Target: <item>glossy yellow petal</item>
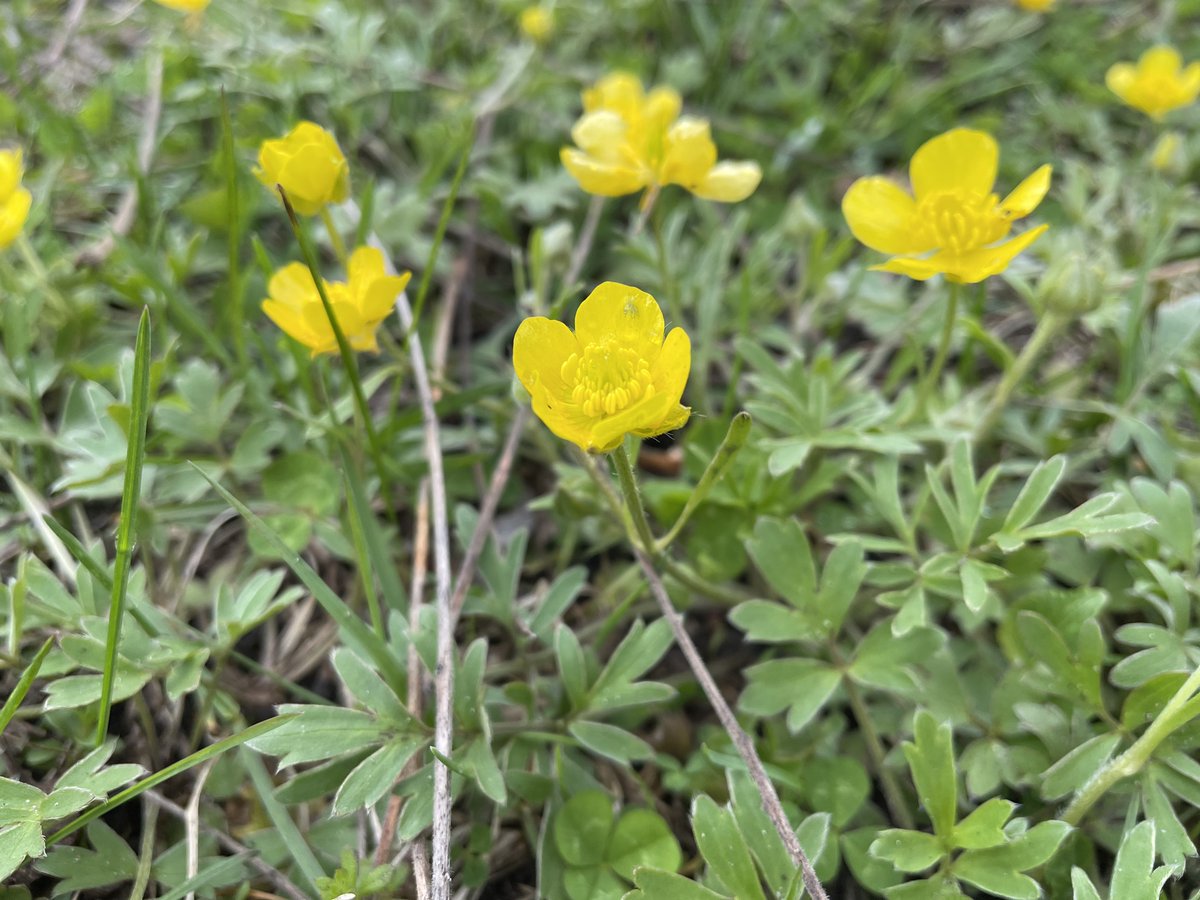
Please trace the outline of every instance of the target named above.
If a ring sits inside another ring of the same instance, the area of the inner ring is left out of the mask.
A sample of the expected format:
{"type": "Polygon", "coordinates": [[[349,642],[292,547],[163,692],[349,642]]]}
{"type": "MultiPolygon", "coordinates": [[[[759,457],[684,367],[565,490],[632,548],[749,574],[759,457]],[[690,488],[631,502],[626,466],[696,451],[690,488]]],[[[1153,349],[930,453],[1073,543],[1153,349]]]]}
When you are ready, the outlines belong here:
{"type": "Polygon", "coordinates": [[[897,256],[882,263],[869,267],[873,271],[880,271],[903,275],[923,282],[936,275],[941,274],[943,270],[933,263],[931,259],[897,256]]]}
{"type": "Polygon", "coordinates": [[[381,321],[391,314],[398,296],[407,286],[411,278],[411,272],[406,271],[397,276],[383,275],[369,279],[365,283],[355,284],[352,280],[351,284],[355,289],[359,306],[364,316],[371,321],[381,321]]]}
{"type": "Polygon", "coordinates": [[[592,428],[590,445],[585,449],[601,453],[613,451],[620,444],[626,434],[637,433],[641,436],[651,437],[671,429],[665,424],[679,403],[663,393],[655,395],[613,416],[599,419],[592,428]]]}
{"type": "Polygon", "coordinates": [[[663,160],[658,181],[663,184],[679,184],[689,189],[703,180],[716,163],[717,150],[711,136],[709,123],[705,120],[692,117],[683,117],[670,128],[665,138],[663,160]]]}
{"type": "Polygon", "coordinates": [[[1111,66],[1106,73],[1106,84],[1112,92],[1125,101],[1129,102],[1130,91],[1137,79],[1137,71],[1133,65],[1128,63],[1118,63],[1111,66]]]}
{"type": "Polygon", "coordinates": [[[299,309],[283,304],[271,299],[267,299],[261,302],[262,311],[288,336],[305,346],[311,349],[319,343],[319,339],[313,332],[299,309]]]}
{"type": "Polygon", "coordinates": [[[1180,76],[1180,105],[1186,105],[1195,101],[1200,94],[1200,63],[1190,63],[1182,72],[1180,76]]]}
{"type": "Polygon", "coordinates": [[[538,385],[542,385],[553,395],[562,397],[566,390],[563,379],[563,366],[573,354],[578,354],[580,349],[576,336],[563,322],[542,317],[530,317],[521,322],[514,337],[513,352],[513,364],[517,377],[525,388],[532,395],[538,385]]]}
{"type": "Polygon", "coordinates": [[[177,11],[188,12],[199,12],[204,10],[212,0],[154,0],[160,5],[177,11]]]}
{"type": "Polygon", "coordinates": [[[630,120],[639,113],[645,97],[643,85],[638,77],[628,72],[618,71],[605,76],[592,87],[583,92],[582,98],[585,111],[610,110],[630,120]]]}
{"type": "Polygon", "coordinates": [[[351,285],[357,281],[369,281],[386,275],[386,268],[382,251],[375,247],[369,246],[362,246],[355,249],[348,260],[347,269],[347,275],[351,285]]]}
{"type": "Polygon", "coordinates": [[[961,254],[939,253],[930,258],[929,263],[942,272],[951,280],[969,284],[973,284],[1003,272],[1015,258],[1047,230],[1049,226],[1043,224],[994,247],[978,249],[961,254]]]}
{"type": "Polygon", "coordinates": [[[687,188],[696,196],[708,200],[727,203],[741,202],[755,192],[762,179],[762,171],[757,163],[744,161],[726,161],[717,163],[704,177],[700,182],[687,188]]]}
{"type": "Polygon", "coordinates": [[[25,224],[31,207],[32,197],[29,191],[23,188],[17,188],[0,207],[0,250],[8,246],[17,238],[25,224]]]}
{"type": "Polygon", "coordinates": [[[532,408],[535,414],[555,436],[575,444],[585,451],[592,449],[591,431],[593,419],[585,415],[575,404],[556,396],[543,384],[538,384],[530,391],[532,408]]]}
{"type": "Polygon", "coordinates": [[[1182,66],[1182,60],[1177,50],[1170,46],[1164,45],[1159,45],[1146,50],[1139,60],[1138,66],[1139,74],[1143,76],[1171,79],[1178,77],[1182,66]]]}
{"type": "Polygon", "coordinates": [[[1001,203],[1001,211],[1008,219],[1020,219],[1030,214],[1040,203],[1048,192],[1051,182],[1052,166],[1047,164],[1040,167],[1020,183],[1001,203]]]}
{"type": "Polygon", "coordinates": [[[613,163],[599,160],[575,148],[563,148],[560,152],[561,161],[570,174],[575,178],[582,190],[595,195],[614,197],[637,192],[649,184],[649,175],[645,170],[634,168],[623,163],[613,163]]]}
{"type": "Polygon", "coordinates": [[[639,437],[646,438],[655,437],[682,428],[690,418],[691,408],[678,404],[675,408],[667,412],[664,418],[652,427],[632,430],[631,433],[639,437]]]}
{"type": "Polygon", "coordinates": [[[672,398],[676,404],[681,397],[689,376],[691,363],[690,338],[682,328],[676,326],[667,336],[655,362],[653,373],[653,381],[656,391],[672,398]]]}
{"type": "Polygon", "coordinates": [[[260,147],[256,175],[269,189],[281,184],[297,212],[303,215],[314,215],[329,203],[340,203],[349,195],[349,167],[333,135],[313,122],[301,121],[284,138],[265,141],[260,147]]]}
{"type": "Polygon", "coordinates": [[[0,201],[4,201],[16,191],[20,184],[23,170],[22,161],[22,152],[18,150],[0,150],[0,201]]]}
{"type": "Polygon", "coordinates": [[[268,282],[268,293],[271,299],[293,309],[298,310],[306,304],[318,299],[318,295],[315,283],[307,266],[301,263],[293,262],[276,271],[268,282]]]}
{"type": "Polygon", "coordinates": [[[540,43],[546,40],[552,33],[554,29],[554,16],[552,10],[542,6],[528,6],[520,13],[519,25],[522,32],[534,42],[540,43]]]}
{"type": "Polygon", "coordinates": [[[572,138],[577,146],[593,158],[607,162],[624,161],[622,147],[627,140],[628,124],[620,115],[608,110],[601,110],[583,115],[572,128],[572,138]]]}
{"type": "Polygon", "coordinates": [[[917,240],[914,225],[916,205],[911,196],[889,179],[878,176],[869,176],[856,180],[847,191],[842,201],[843,216],[856,239],[872,249],[889,254],[909,254],[925,252],[934,248],[923,245],[917,240]]]}
{"type": "Polygon", "coordinates": [[[648,128],[664,133],[679,116],[682,108],[682,99],[678,92],[671,88],[662,86],[654,88],[647,96],[642,109],[642,116],[648,128]]]}
{"type": "Polygon", "coordinates": [[[598,344],[608,340],[632,349],[643,359],[652,362],[658,355],[663,345],[664,319],[659,305],[651,295],[634,287],[614,282],[605,282],[595,288],[578,308],[575,319],[575,334],[580,345],[598,344]]]}
{"type": "Polygon", "coordinates": [[[929,140],[916,151],[910,163],[910,176],[915,197],[919,201],[926,196],[942,192],[957,192],[962,191],[984,196],[990,193],[994,184],[998,166],[999,148],[993,137],[981,131],[965,128],[956,128],[929,140]]]}

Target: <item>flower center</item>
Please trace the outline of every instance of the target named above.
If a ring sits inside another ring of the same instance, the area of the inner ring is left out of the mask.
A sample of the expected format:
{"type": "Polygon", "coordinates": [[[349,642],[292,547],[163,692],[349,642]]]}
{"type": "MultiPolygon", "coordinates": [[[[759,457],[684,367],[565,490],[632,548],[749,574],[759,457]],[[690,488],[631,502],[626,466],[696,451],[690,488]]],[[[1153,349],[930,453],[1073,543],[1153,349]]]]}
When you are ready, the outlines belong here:
{"type": "Polygon", "coordinates": [[[983,247],[1000,239],[1008,233],[1010,222],[1002,213],[995,193],[986,196],[960,191],[931,194],[921,199],[917,208],[916,227],[923,243],[954,253],[961,253],[983,247]]]}
{"type": "Polygon", "coordinates": [[[653,396],[654,392],[649,363],[630,348],[621,346],[611,339],[586,345],[581,354],[575,352],[562,364],[561,375],[570,391],[571,399],[590,417],[615,414],[643,399],[653,396]]]}

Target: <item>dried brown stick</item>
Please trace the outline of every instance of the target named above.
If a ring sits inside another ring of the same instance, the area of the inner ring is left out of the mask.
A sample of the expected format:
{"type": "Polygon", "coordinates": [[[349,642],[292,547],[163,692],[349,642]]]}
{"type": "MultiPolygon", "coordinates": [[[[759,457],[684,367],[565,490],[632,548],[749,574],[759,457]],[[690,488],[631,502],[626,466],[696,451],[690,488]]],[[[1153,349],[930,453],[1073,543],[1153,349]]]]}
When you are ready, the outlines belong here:
{"type": "Polygon", "coordinates": [[[724,698],[684,626],[682,617],[674,607],[658,574],[649,558],[640,547],[635,546],[634,551],[661,611],[671,628],[677,643],[691,667],[692,671],[743,761],[757,789],[766,811],[791,857],[800,870],[804,886],[812,900],[829,899],[785,814],[774,786],[766,772],[752,740],[740,725],[724,698]]]}

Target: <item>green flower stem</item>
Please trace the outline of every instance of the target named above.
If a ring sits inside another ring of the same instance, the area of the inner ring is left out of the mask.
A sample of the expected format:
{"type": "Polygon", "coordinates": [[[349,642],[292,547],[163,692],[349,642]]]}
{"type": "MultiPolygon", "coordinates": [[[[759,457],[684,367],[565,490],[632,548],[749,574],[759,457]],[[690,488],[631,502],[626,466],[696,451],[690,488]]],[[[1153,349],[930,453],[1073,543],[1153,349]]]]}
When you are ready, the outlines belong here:
{"type": "Polygon", "coordinates": [[[641,548],[653,556],[656,542],[650,530],[631,461],[623,443],[613,453],[614,462],[624,501],[627,508],[641,548]]]}
{"type": "Polygon", "coordinates": [[[961,284],[953,281],[948,283],[949,288],[947,305],[941,334],[934,358],[929,369],[918,386],[917,410],[925,411],[929,396],[939,380],[949,353],[950,346],[957,317],[961,290],[961,284]]]}
{"type": "Polygon", "coordinates": [[[683,510],[667,534],[658,540],[654,547],[656,551],[660,553],[666,550],[677,537],[695,511],[727,471],[746,442],[751,426],[751,417],[747,412],[741,411],[732,419],[726,435],[697,485],[691,493],[683,510]]]}
{"type": "Polygon", "coordinates": [[[1200,688],[1200,667],[1198,667],[1181,686],[1138,740],[1123,753],[1100,770],[1076,795],[1061,818],[1075,827],[1096,802],[1117,782],[1137,774],[1149,760],[1159,745],[1176,730],[1188,721],[1189,717],[1176,716],[1200,688]]]}
{"type": "Polygon", "coordinates": [[[1009,369],[1005,373],[975,431],[974,438],[977,443],[987,437],[1008,404],[1014,389],[1026,376],[1049,342],[1058,332],[1064,322],[1063,318],[1051,312],[1045,312],[1039,321],[1033,334],[1009,369]]]}
{"type": "Polygon", "coordinates": [[[350,381],[355,404],[367,435],[369,448],[380,480],[386,509],[391,520],[396,521],[392,483],[379,436],[376,431],[357,367],[356,357],[337,319],[320,273],[315,251],[296,214],[282,186],[276,185],[306,263],[312,276],[328,320],[335,337],[340,355],[350,381]]]}
{"type": "Polygon", "coordinates": [[[58,313],[68,313],[70,306],[66,299],[54,286],[49,276],[48,271],[23,229],[18,235],[15,243],[19,252],[26,264],[34,274],[45,294],[54,304],[58,313]]]}
{"type": "Polygon", "coordinates": [[[348,266],[349,258],[344,241],[333,220],[329,208],[326,206],[321,208],[320,216],[329,237],[334,253],[340,264],[344,267],[348,266]]]}

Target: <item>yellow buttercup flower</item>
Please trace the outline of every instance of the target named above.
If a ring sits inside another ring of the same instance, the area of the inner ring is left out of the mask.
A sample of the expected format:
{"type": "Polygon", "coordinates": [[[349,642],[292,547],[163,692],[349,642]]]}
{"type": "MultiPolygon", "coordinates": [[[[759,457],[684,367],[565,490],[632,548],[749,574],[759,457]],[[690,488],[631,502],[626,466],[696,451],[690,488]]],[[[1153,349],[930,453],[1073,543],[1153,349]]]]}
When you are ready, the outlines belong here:
{"type": "Polygon", "coordinates": [[[1185,145],[1182,137],[1177,131],[1166,131],[1160,137],[1151,153],[1151,163],[1154,169],[1160,172],[1170,174],[1181,174],[1186,167],[1187,163],[1185,145]]]}
{"type": "MultiPolygon", "coordinates": [[[[386,273],[382,252],[375,248],[359,247],[349,258],[347,283],[324,281],[326,292],[339,326],[354,350],[377,352],[376,331],[390,313],[397,296],[407,285],[411,277],[410,271],[392,277],[386,273]]],[[[313,355],[338,352],[337,341],[310,270],[301,263],[293,262],[275,272],[268,284],[269,297],[262,302],[262,309],[270,319],[288,335],[310,349],[313,355]]]]}
{"type": "Polygon", "coordinates": [[[525,318],[514,335],[513,362],[517,377],[532,397],[533,411],[554,434],[589,452],[605,453],[617,448],[627,433],[649,438],[683,426],[691,411],[679,402],[690,371],[690,340],[678,326],[664,337],[664,317],[655,299],[639,289],[614,282],[604,282],[585,299],[576,312],[574,333],[562,322],[541,317],[525,318]]]}
{"type": "Polygon", "coordinates": [[[941,273],[953,282],[976,283],[1005,270],[1011,261],[1049,227],[1043,224],[1006,241],[1015,221],[1031,214],[1050,188],[1051,165],[1042,165],[1001,201],[993,191],[1000,149],[989,134],[960,127],[929,140],[917,150],[910,163],[911,195],[891,180],[876,176],[859,178],[842,199],[843,213],[854,236],[865,245],[894,257],[872,269],[900,273],[921,281],[941,273]]]}
{"type": "Polygon", "coordinates": [[[278,184],[283,187],[296,212],[302,215],[316,215],[328,204],[344,202],[349,195],[349,168],[346,159],[332,134],[314,123],[302,120],[283,138],[264,141],[260,148],[258,159],[259,167],[255,174],[263,184],[272,189],[278,184]]]}
{"type": "Polygon", "coordinates": [[[16,239],[25,224],[31,207],[32,197],[29,191],[20,184],[23,172],[22,154],[20,150],[0,150],[0,249],[7,247],[16,239]]]}
{"type": "Polygon", "coordinates": [[[700,198],[735,203],[751,195],[761,181],[761,169],[755,162],[717,162],[717,152],[707,120],[681,115],[681,97],[672,89],[658,86],[647,94],[638,77],[619,71],[606,77],[583,93],[584,114],[571,130],[576,147],[563,148],[560,154],[563,164],[585,192],[605,196],[618,196],[677,183],[700,198]]]}
{"type": "Polygon", "coordinates": [[[1015,0],[1016,5],[1027,11],[1038,12],[1046,12],[1054,6],[1056,0],[1015,0]]]}
{"type": "Polygon", "coordinates": [[[184,12],[197,13],[202,12],[209,4],[212,0],[155,0],[158,4],[171,9],[184,12]]]}
{"type": "Polygon", "coordinates": [[[521,12],[519,23],[521,31],[529,38],[535,42],[540,43],[546,40],[552,33],[554,29],[554,16],[552,11],[544,6],[528,6],[521,12]]]}
{"type": "Polygon", "coordinates": [[[1200,96],[1200,63],[1192,63],[1185,68],[1178,52],[1170,46],[1156,46],[1143,53],[1136,65],[1125,63],[1114,64],[1106,73],[1106,85],[1125,103],[1141,111],[1157,121],[1173,110],[1189,105],[1200,96]]]}

